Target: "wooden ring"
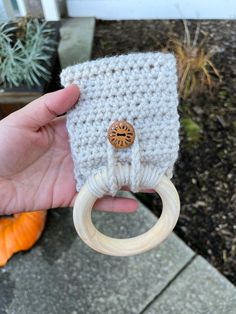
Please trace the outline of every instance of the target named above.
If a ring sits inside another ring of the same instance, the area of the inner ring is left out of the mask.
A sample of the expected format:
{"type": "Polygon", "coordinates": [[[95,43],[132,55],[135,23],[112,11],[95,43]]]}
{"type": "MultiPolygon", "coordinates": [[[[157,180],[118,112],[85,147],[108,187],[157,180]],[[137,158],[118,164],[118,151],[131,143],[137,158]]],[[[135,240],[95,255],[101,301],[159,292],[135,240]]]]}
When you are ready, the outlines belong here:
{"type": "MultiPolygon", "coordinates": [[[[162,213],[156,224],[151,229],[144,233],[135,237],[124,239],[113,238],[105,235],[98,231],[92,222],[91,217],[91,212],[97,197],[91,193],[86,184],[83,186],[76,198],[73,211],[73,218],[75,227],[77,232],[81,238],[88,246],[101,253],[113,256],[129,256],[141,253],[150,250],[165,240],[175,227],[179,216],[180,208],[180,203],[178,194],[172,182],[164,175],[162,178],[154,189],[160,195],[163,205],[162,213]]],[[[97,174],[102,181],[103,173],[97,174]]]]}

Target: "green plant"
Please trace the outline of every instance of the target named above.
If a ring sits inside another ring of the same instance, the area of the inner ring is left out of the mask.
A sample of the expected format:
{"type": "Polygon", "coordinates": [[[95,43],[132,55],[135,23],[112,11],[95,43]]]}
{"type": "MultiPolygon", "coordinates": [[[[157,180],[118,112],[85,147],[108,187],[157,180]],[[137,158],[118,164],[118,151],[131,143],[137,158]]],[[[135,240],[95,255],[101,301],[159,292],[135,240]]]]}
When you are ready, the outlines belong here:
{"type": "Polygon", "coordinates": [[[4,23],[0,25],[0,86],[18,86],[26,83],[29,86],[40,85],[40,80],[43,79],[48,82],[50,78],[50,73],[47,68],[50,64],[51,57],[56,48],[56,41],[52,38],[53,30],[47,23],[37,19],[26,19],[23,23],[13,24],[4,23]]]}
{"type": "Polygon", "coordinates": [[[179,85],[179,92],[182,98],[184,99],[188,98],[191,94],[195,93],[200,90],[206,85],[210,89],[215,78],[220,79],[220,74],[214,65],[211,59],[214,54],[220,50],[215,47],[208,51],[205,44],[207,35],[203,34],[203,39],[198,43],[200,31],[200,23],[197,27],[192,41],[191,36],[188,26],[187,21],[183,21],[185,30],[183,42],[174,38],[170,41],[170,45],[176,56],[177,60],[178,67],[179,85]]]}
{"type": "Polygon", "coordinates": [[[185,131],[186,136],[189,143],[190,142],[191,144],[195,144],[199,142],[201,138],[201,136],[202,130],[200,126],[190,118],[183,118],[181,121],[181,123],[185,131]]]}

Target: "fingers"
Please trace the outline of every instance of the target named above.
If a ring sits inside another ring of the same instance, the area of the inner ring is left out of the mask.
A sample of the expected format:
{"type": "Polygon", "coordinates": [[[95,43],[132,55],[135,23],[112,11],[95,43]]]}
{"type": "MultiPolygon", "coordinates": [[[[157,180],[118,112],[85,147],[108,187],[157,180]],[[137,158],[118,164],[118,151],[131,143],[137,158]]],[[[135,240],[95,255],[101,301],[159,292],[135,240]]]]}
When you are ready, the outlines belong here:
{"type": "Polygon", "coordinates": [[[75,85],[71,85],[66,88],[58,91],[46,94],[30,103],[28,105],[12,114],[11,119],[15,120],[17,126],[21,126],[31,128],[37,130],[51,121],[56,117],[63,114],[69,110],[77,101],[79,97],[79,88],[75,85]]]}
{"type": "Polygon", "coordinates": [[[115,198],[108,196],[107,196],[100,199],[99,199],[95,202],[94,209],[102,211],[111,212],[130,213],[134,212],[136,211],[138,207],[138,203],[136,200],[127,198],[115,198]]]}

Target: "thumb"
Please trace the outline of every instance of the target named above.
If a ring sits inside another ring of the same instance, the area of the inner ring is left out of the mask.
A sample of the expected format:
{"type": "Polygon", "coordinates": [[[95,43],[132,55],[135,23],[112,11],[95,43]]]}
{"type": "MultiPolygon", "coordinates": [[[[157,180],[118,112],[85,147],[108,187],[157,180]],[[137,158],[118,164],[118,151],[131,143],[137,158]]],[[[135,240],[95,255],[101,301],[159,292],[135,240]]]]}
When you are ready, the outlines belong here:
{"type": "Polygon", "coordinates": [[[37,130],[51,121],[56,117],[63,114],[69,110],[77,101],[79,97],[79,88],[75,85],[71,85],[66,88],[58,91],[46,94],[35,100],[21,109],[15,112],[11,116],[11,121],[17,126],[25,127],[37,130]]]}

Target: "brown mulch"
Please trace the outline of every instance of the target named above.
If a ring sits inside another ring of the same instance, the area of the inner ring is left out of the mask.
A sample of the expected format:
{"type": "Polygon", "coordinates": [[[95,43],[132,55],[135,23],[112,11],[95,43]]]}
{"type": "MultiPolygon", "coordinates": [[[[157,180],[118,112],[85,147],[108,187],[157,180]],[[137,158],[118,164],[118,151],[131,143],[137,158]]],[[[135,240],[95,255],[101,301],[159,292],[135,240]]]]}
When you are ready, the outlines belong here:
{"type": "MultiPolygon", "coordinates": [[[[222,82],[213,88],[211,92],[204,91],[198,96],[186,101],[180,100],[179,111],[181,118],[189,117],[199,125],[202,130],[200,140],[192,145],[187,138],[185,130],[181,128],[181,142],[179,158],[176,164],[174,181],[181,197],[181,215],[175,231],[192,249],[203,256],[236,285],[236,152],[236,36],[236,21],[201,21],[201,30],[208,34],[207,46],[217,46],[220,51],[213,58],[214,63],[222,75],[222,82]]],[[[163,49],[171,37],[183,38],[183,25],[181,21],[97,21],[93,53],[93,58],[136,51],[153,51],[163,49]]],[[[158,214],[159,200],[155,195],[139,194],[142,200],[152,209],[154,213],[158,214]]],[[[192,21],[190,26],[193,30],[196,26],[196,21],[192,21]]]]}

